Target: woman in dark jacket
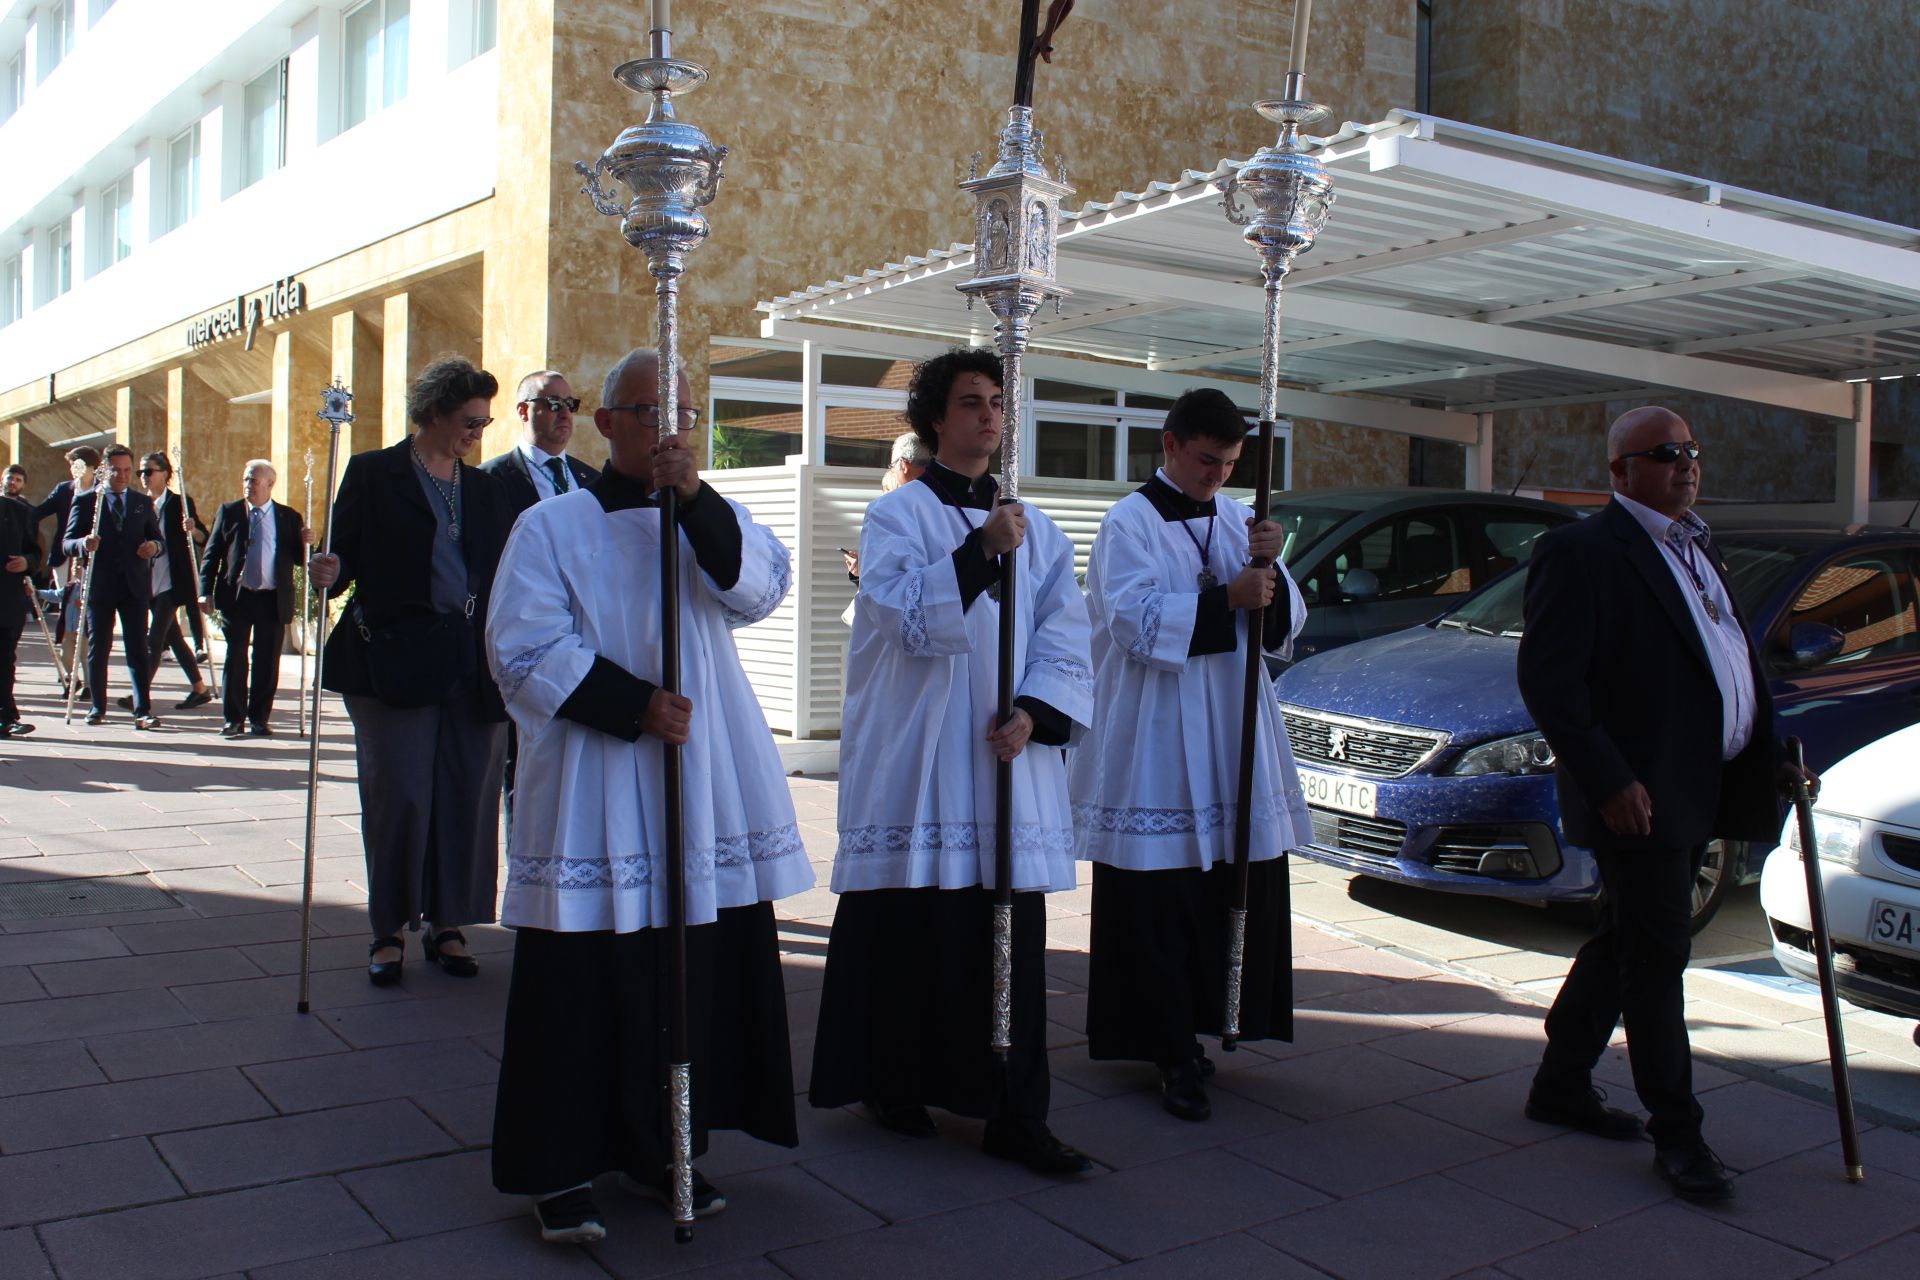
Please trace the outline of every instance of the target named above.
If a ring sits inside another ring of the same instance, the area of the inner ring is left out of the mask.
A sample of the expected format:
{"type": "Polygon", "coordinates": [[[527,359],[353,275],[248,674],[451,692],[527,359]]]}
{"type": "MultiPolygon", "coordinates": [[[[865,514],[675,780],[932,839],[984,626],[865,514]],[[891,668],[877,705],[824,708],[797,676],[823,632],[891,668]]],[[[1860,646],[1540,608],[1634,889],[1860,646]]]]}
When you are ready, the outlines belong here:
{"type": "Polygon", "coordinates": [[[457,926],[495,919],[498,810],[506,739],[505,712],[483,656],[482,641],[492,582],[513,518],[496,478],[461,461],[479,445],[498,386],[495,377],[462,359],[443,359],[426,368],[409,391],[406,409],[416,432],[406,441],[350,459],[334,506],[331,553],[312,558],[312,581],[334,596],[353,586],[353,596],[326,645],[324,687],[342,694],[354,729],[372,933],[368,978],[377,986],[399,982],[404,954],[402,928],[419,926],[426,957],[454,976],[472,976],[479,968],[457,926]]]}

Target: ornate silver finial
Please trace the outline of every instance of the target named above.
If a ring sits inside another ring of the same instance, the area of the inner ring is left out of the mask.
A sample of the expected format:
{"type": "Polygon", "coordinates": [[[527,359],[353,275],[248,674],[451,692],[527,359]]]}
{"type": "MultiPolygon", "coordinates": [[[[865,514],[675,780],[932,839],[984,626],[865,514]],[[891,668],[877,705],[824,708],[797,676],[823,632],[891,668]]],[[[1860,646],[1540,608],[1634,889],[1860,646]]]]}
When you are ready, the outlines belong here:
{"type": "Polygon", "coordinates": [[[334,428],[353,422],[356,416],[347,408],[354,397],[337,376],[332,384],[322,390],[323,408],[316,413],[316,417],[326,421],[334,428]]]}

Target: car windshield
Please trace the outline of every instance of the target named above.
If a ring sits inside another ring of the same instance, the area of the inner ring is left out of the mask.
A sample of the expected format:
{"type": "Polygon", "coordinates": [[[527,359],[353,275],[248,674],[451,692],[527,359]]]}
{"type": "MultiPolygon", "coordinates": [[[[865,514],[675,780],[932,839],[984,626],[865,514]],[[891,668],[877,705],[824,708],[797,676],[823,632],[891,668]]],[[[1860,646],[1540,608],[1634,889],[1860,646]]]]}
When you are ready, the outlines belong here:
{"type": "MultiPolygon", "coordinates": [[[[1433,626],[1494,636],[1517,637],[1523,633],[1523,616],[1526,570],[1524,566],[1502,577],[1437,620],[1433,626]]],[[[1798,559],[1794,551],[1777,547],[1734,542],[1716,544],[1727,563],[1735,601],[1750,620],[1798,559]]]]}
{"type": "Polygon", "coordinates": [[[1290,567],[1295,566],[1306,551],[1318,543],[1329,533],[1365,507],[1359,504],[1300,501],[1278,505],[1272,509],[1272,518],[1283,529],[1282,561],[1290,567]]]}

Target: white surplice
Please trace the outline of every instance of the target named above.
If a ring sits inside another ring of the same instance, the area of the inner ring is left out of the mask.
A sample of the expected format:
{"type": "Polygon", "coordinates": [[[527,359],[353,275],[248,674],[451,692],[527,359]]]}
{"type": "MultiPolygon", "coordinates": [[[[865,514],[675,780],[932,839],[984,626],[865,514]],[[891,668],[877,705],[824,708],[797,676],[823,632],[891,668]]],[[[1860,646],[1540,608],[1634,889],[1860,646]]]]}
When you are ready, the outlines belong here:
{"type": "MultiPolygon", "coordinates": [[[[1246,614],[1234,611],[1236,642],[1233,651],[1189,657],[1200,600],[1199,583],[1208,519],[1168,520],[1147,496],[1136,491],[1111,507],[1095,539],[1087,579],[1096,680],[1095,723],[1085,742],[1071,754],[1072,791],[1080,857],[1127,870],[1205,868],[1232,858],[1245,679],[1246,614]]],[[[1311,822],[1264,663],[1260,669],[1250,858],[1263,861],[1311,840],[1311,822]]],[[[1222,585],[1247,564],[1249,506],[1215,495],[1210,571],[1222,585]]],[[[1287,593],[1291,628],[1287,637],[1264,636],[1266,646],[1286,657],[1305,620],[1305,607],[1297,587],[1282,566],[1276,589],[1287,593]]]]}
{"type": "MultiPolygon", "coordinates": [[[[592,490],[575,490],[528,508],[515,525],[496,575],[487,632],[489,662],[520,735],[503,925],[565,931],[631,931],[666,924],[662,743],[647,734],[632,743],[555,715],[601,656],[643,680],[660,680],[659,509],[645,506],[608,512],[592,490]]],[[[681,692],[695,704],[689,741],[682,750],[688,925],[712,922],[718,910],[780,899],[814,884],[775,744],[735,648],[731,630],[765,619],[787,594],[791,581],[790,553],[744,506],[728,501],[742,537],[739,579],[724,591],[700,567],[685,536],[681,535],[681,692]]],[[[726,501],[708,490],[700,501],[726,501]]]]}
{"type": "MultiPolygon", "coordinates": [[[[946,503],[929,483],[916,480],[874,500],[867,509],[860,544],[861,577],[848,659],[839,796],[839,843],[831,884],[836,892],[891,888],[994,886],[995,761],[985,740],[997,708],[999,604],[983,592],[966,609],[951,554],[991,513],[946,503]]],[[[1092,721],[1093,684],[1084,599],[1075,579],[1073,545],[1052,521],[1029,504],[1017,576],[1016,695],[1037,698],[1068,717],[1076,741],[1092,721]]],[[[1075,885],[1071,807],[1060,749],[1031,743],[1013,763],[1013,871],[1016,890],[1065,890],[1075,885]]]]}

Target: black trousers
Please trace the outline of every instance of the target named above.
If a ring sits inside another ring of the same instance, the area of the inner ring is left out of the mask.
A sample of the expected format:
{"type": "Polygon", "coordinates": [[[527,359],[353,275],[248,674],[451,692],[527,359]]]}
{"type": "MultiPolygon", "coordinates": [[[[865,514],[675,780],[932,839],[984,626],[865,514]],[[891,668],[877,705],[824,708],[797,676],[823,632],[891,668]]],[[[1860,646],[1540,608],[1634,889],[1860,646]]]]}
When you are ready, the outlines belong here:
{"type": "Polygon", "coordinates": [[[226,643],[223,692],[224,719],[229,724],[249,723],[259,727],[267,724],[277,690],[284,627],[279,618],[275,590],[255,591],[241,588],[231,608],[223,612],[223,633],[226,643]]]}
{"type": "Polygon", "coordinates": [[[191,684],[197,685],[201,679],[198,664],[178,625],[179,593],[171,590],[154,595],[151,601],[148,640],[149,676],[157,676],[163,656],[170,646],[172,654],[191,684]]]}
{"type": "Polygon", "coordinates": [[[89,600],[89,628],[87,657],[88,689],[92,711],[104,713],[107,702],[107,670],[112,646],[114,621],[118,618],[124,658],[133,687],[134,715],[151,714],[149,669],[147,651],[148,604],[125,594],[104,598],[95,593],[89,600]]]}
{"type": "Polygon", "coordinates": [[[1649,1113],[1648,1132],[1659,1146],[1680,1146],[1699,1140],[1703,1112],[1693,1093],[1690,1046],[1685,1020],[1684,974],[1690,958],[1691,891],[1705,849],[1594,853],[1606,893],[1604,916],[1594,936],[1580,949],[1546,1020],[1547,1046],[1534,1088],[1551,1093],[1583,1093],[1590,1085],[1590,1071],[1604,1053],[1617,1024],[1624,1019],[1634,1084],[1649,1113]]]}
{"type": "Polygon", "coordinates": [[[13,723],[20,719],[19,710],[13,694],[15,681],[18,645],[23,631],[22,624],[0,622],[0,725],[13,723]]]}

